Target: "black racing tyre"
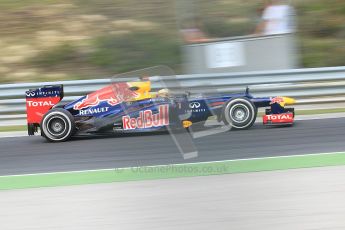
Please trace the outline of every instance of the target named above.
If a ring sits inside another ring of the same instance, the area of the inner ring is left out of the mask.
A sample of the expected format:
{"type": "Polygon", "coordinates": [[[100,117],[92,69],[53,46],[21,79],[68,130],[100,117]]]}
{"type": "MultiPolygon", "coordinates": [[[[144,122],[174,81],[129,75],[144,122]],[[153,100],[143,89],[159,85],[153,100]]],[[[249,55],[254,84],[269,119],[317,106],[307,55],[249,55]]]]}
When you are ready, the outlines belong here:
{"type": "Polygon", "coordinates": [[[230,127],[234,129],[247,129],[251,127],[254,123],[256,119],[257,115],[257,109],[255,105],[248,99],[243,97],[238,97],[240,98],[234,98],[230,100],[224,105],[222,113],[223,122],[230,127]]]}
{"type": "Polygon", "coordinates": [[[68,140],[75,132],[75,125],[74,118],[71,114],[71,113],[64,109],[60,108],[56,108],[49,111],[49,112],[45,114],[40,125],[41,131],[41,135],[51,142],[62,142],[68,140]]]}

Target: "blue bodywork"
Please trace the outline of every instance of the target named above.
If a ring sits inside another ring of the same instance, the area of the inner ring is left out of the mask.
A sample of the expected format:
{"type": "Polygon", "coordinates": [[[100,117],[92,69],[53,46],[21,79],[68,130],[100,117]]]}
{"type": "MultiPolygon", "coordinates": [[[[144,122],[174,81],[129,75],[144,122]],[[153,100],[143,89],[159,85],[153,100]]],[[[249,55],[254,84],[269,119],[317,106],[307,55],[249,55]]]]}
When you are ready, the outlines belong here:
{"type": "Polygon", "coordinates": [[[211,116],[217,116],[220,121],[223,105],[233,98],[244,97],[252,101],[256,107],[266,107],[270,106],[271,101],[270,97],[255,98],[246,91],[245,93],[227,94],[213,94],[209,95],[203,94],[190,96],[186,95],[178,95],[167,97],[158,97],[145,99],[141,100],[122,102],[116,105],[112,106],[106,101],[102,101],[95,106],[92,106],[79,110],[73,108],[87,97],[85,96],[75,101],[63,106],[63,108],[69,111],[74,116],[78,130],[81,132],[137,132],[154,131],[164,129],[166,129],[166,125],[154,127],[138,127],[134,129],[124,130],[123,117],[128,116],[131,118],[138,118],[143,111],[152,111],[152,114],[158,114],[160,106],[168,105],[169,109],[169,125],[173,127],[181,127],[182,120],[187,120],[193,123],[205,121],[211,116]]]}

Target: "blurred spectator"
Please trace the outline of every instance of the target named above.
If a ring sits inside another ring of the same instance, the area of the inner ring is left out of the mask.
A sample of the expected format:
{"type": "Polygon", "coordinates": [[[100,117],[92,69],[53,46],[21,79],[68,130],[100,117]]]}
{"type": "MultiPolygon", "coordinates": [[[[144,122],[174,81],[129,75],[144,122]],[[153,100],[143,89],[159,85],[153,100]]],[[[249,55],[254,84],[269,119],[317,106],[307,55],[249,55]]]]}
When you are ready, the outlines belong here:
{"type": "Polygon", "coordinates": [[[257,8],[256,13],[256,20],[255,20],[257,25],[255,29],[254,34],[262,34],[262,33],[264,30],[264,24],[265,26],[264,19],[262,17],[263,13],[267,7],[271,4],[271,0],[265,0],[263,5],[257,8]]]}
{"type": "Polygon", "coordinates": [[[196,19],[194,19],[189,21],[185,24],[185,26],[180,31],[182,35],[183,40],[187,43],[194,43],[205,42],[210,40],[202,30],[200,20],[196,19]]]}
{"type": "Polygon", "coordinates": [[[261,20],[257,26],[255,32],[257,34],[268,35],[288,33],[291,33],[295,31],[294,18],[295,13],[293,7],[288,4],[286,0],[272,0],[268,2],[266,0],[262,15],[261,20]]]}

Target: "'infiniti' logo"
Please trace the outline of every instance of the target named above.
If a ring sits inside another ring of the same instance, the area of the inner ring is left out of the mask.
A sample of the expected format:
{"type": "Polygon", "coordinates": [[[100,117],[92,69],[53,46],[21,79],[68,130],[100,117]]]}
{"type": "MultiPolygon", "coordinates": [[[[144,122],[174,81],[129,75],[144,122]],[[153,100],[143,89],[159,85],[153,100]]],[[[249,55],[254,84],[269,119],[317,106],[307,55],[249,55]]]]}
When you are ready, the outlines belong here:
{"type": "Polygon", "coordinates": [[[202,105],[198,102],[191,102],[189,105],[189,107],[194,109],[197,108],[198,108],[202,105]]]}
{"type": "Polygon", "coordinates": [[[35,96],[35,92],[33,91],[27,91],[26,94],[26,96],[30,97],[31,95],[31,97],[35,96]]]}

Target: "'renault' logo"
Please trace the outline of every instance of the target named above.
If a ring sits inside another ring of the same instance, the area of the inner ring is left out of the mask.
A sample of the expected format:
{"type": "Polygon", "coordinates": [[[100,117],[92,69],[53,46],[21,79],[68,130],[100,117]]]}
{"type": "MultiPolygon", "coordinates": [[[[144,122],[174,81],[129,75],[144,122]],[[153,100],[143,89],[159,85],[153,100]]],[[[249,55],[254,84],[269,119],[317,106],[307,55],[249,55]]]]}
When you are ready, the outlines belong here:
{"type": "Polygon", "coordinates": [[[169,106],[167,105],[160,105],[158,108],[158,113],[154,114],[153,114],[152,110],[148,110],[140,111],[139,115],[140,116],[136,118],[132,118],[129,116],[124,116],[122,117],[123,129],[126,130],[141,128],[148,128],[165,126],[169,125],[169,106]]]}
{"type": "Polygon", "coordinates": [[[101,113],[108,112],[110,107],[103,107],[99,108],[93,108],[82,110],[79,111],[79,115],[83,116],[84,115],[90,115],[97,114],[101,113]]]}

